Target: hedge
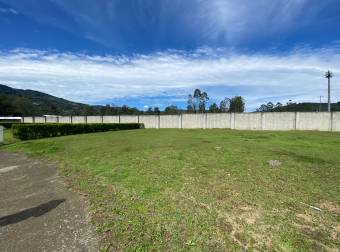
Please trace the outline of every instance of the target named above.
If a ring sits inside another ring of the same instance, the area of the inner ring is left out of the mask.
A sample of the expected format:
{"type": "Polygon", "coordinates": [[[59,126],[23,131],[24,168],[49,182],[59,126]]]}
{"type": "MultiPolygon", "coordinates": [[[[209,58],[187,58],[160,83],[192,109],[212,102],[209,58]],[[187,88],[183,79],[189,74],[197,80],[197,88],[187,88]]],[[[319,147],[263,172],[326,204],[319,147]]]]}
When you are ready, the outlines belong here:
{"type": "Polygon", "coordinates": [[[144,124],[135,123],[117,124],[97,124],[99,123],[91,124],[58,124],[52,123],[50,124],[12,124],[12,130],[13,136],[22,140],[37,139],[42,138],[62,136],[87,133],[100,132],[115,130],[126,130],[139,129],[144,128],[144,124]]]}
{"type": "Polygon", "coordinates": [[[11,128],[13,124],[17,124],[18,123],[10,122],[0,122],[0,126],[2,126],[7,129],[10,129],[11,128]]]}

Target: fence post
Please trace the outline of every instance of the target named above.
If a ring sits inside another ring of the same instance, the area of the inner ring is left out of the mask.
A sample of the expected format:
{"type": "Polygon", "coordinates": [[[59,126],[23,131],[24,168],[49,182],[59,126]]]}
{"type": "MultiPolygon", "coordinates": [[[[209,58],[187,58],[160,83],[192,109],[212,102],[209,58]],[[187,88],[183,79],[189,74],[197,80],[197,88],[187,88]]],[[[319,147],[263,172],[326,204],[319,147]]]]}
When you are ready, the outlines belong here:
{"type": "Polygon", "coordinates": [[[161,119],[159,114],[158,117],[158,127],[156,128],[160,129],[160,121],[161,119]]]}
{"type": "Polygon", "coordinates": [[[85,124],[87,124],[87,115],[84,116],[85,124]]]}
{"type": "Polygon", "coordinates": [[[299,112],[295,112],[295,116],[294,129],[297,130],[298,129],[299,117],[299,112]]]}
{"type": "Polygon", "coordinates": [[[35,116],[33,116],[32,119],[33,123],[35,123],[35,116]]]}
{"type": "Polygon", "coordinates": [[[119,113],[118,118],[118,122],[120,125],[121,121],[121,117],[119,113]]]}
{"type": "Polygon", "coordinates": [[[70,119],[71,125],[73,122],[73,116],[71,114],[70,119]]]}
{"type": "Polygon", "coordinates": [[[178,117],[178,128],[181,129],[182,127],[182,114],[179,114],[178,117]]]}
{"type": "Polygon", "coordinates": [[[59,125],[59,116],[57,116],[57,122],[59,125]]]}
{"type": "Polygon", "coordinates": [[[265,130],[265,113],[263,112],[261,112],[261,130],[265,130]]]}
{"type": "Polygon", "coordinates": [[[204,113],[204,129],[207,129],[207,113],[204,113]]]}
{"type": "Polygon", "coordinates": [[[331,112],[330,121],[330,130],[332,133],[333,129],[333,125],[334,117],[333,119],[334,115],[334,114],[335,113],[331,112]]]}
{"type": "Polygon", "coordinates": [[[102,114],[101,116],[101,123],[103,124],[104,123],[103,116],[102,114]]]}
{"type": "Polygon", "coordinates": [[[231,129],[235,129],[235,113],[230,113],[230,127],[231,129]]]}
{"type": "Polygon", "coordinates": [[[44,116],[45,125],[47,122],[47,118],[48,117],[44,116]]]}
{"type": "Polygon", "coordinates": [[[183,128],[183,115],[181,112],[180,117],[180,126],[182,130],[183,128]]]}
{"type": "Polygon", "coordinates": [[[139,113],[137,116],[137,121],[139,125],[139,113]]]}

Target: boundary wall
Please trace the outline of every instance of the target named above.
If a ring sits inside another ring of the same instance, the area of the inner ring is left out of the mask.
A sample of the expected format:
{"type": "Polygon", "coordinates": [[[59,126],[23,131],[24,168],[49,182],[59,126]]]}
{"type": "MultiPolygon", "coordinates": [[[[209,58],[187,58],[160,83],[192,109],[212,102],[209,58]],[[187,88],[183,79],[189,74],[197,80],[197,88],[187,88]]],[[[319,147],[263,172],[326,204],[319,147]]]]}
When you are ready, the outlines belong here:
{"type": "Polygon", "coordinates": [[[127,115],[105,116],[58,116],[36,117],[23,117],[21,122],[28,123],[144,123],[145,128],[168,128],[191,129],[211,129],[216,128],[225,129],[248,130],[271,130],[275,131],[304,130],[329,131],[340,131],[340,112],[267,112],[265,113],[215,113],[193,114],[165,115],[127,115]]]}

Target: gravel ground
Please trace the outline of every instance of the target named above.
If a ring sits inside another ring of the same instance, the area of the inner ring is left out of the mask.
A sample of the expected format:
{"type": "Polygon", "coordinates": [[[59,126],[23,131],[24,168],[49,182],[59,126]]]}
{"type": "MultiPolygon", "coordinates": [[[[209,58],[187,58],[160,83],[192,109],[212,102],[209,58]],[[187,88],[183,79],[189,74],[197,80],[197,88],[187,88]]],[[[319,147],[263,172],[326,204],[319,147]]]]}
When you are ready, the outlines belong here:
{"type": "Polygon", "coordinates": [[[0,152],[0,251],[98,251],[99,246],[94,227],[89,222],[89,217],[87,211],[87,205],[85,199],[76,193],[68,190],[65,186],[61,177],[57,176],[57,165],[31,159],[21,154],[4,152],[0,152]]]}

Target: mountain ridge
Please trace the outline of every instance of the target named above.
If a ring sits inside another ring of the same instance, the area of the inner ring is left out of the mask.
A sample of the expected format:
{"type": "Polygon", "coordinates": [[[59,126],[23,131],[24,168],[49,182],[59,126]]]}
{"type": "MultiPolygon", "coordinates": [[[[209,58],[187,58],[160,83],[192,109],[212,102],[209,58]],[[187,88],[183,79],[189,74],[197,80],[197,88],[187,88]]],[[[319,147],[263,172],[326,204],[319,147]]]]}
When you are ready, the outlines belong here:
{"type": "Polygon", "coordinates": [[[17,89],[1,84],[0,85],[0,115],[7,116],[32,116],[55,115],[106,115],[123,113],[132,114],[139,112],[136,108],[130,108],[126,106],[118,107],[113,107],[108,105],[104,106],[100,105],[90,105],[71,101],[38,91],[27,89],[17,89]]]}

